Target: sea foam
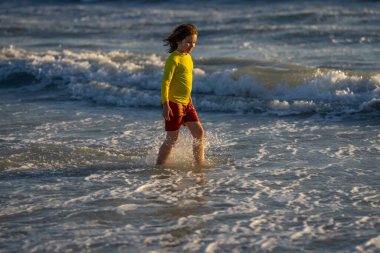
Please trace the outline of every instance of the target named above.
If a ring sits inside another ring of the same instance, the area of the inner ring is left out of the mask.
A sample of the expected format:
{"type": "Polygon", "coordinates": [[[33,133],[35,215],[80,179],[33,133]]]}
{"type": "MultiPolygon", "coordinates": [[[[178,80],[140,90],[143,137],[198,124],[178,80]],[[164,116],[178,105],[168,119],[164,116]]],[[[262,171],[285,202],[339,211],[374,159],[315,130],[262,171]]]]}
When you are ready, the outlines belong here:
{"type": "MultiPolygon", "coordinates": [[[[274,84],[263,81],[256,74],[257,69],[253,66],[249,73],[243,71],[244,67],[219,67],[211,72],[201,68],[194,68],[193,99],[199,111],[244,112],[257,112],[278,115],[286,115],[312,113],[352,114],[361,112],[368,113],[378,113],[380,106],[380,78],[378,73],[371,74],[365,73],[360,74],[345,72],[338,70],[329,70],[317,69],[307,72],[299,77],[297,83],[292,83],[294,73],[298,71],[297,66],[289,67],[287,76],[273,68],[268,67],[267,81],[272,74],[275,80],[280,80],[278,75],[286,78],[274,84]]],[[[73,98],[91,100],[98,103],[121,106],[140,107],[155,107],[159,108],[161,96],[160,91],[162,74],[165,57],[152,54],[140,54],[123,51],[82,51],[78,52],[67,50],[56,51],[52,50],[40,53],[10,47],[1,49],[0,87],[25,91],[40,91],[52,86],[69,92],[73,98]]]]}

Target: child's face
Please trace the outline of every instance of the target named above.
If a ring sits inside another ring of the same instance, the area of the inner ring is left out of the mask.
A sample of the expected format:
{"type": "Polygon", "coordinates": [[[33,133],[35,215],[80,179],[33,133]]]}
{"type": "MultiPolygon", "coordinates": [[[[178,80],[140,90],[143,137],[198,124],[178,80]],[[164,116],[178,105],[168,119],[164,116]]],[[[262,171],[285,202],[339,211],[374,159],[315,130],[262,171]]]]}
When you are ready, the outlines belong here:
{"type": "Polygon", "coordinates": [[[191,53],[195,46],[197,39],[197,35],[193,34],[195,35],[189,35],[183,40],[179,42],[177,42],[178,47],[177,48],[178,51],[182,53],[191,53]]]}

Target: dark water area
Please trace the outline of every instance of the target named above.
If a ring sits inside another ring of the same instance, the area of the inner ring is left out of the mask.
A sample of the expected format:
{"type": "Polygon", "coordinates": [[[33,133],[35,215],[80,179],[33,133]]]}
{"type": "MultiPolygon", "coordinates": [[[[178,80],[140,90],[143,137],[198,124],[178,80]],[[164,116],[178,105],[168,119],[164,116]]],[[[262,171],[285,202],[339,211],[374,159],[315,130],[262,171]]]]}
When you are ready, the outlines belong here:
{"type": "Polygon", "coordinates": [[[0,252],[9,252],[335,252],[380,252],[379,180],[380,120],[380,1],[206,1],[84,1],[0,1],[0,252]],[[167,53],[161,41],[181,22],[192,22],[200,29],[197,46],[192,54],[194,64],[192,97],[205,131],[206,157],[214,166],[204,171],[193,164],[190,133],[183,128],[166,168],[155,167],[158,148],[165,137],[160,104],[160,88],[163,68],[167,53]]]}

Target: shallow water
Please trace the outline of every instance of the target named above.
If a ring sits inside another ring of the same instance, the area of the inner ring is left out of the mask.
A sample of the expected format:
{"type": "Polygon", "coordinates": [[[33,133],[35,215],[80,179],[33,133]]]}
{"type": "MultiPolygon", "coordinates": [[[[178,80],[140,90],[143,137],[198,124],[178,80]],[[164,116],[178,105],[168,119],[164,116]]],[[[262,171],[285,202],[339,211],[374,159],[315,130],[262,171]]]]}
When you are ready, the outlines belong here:
{"type": "Polygon", "coordinates": [[[379,1],[273,1],[269,3],[264,1],[193,1],[190,7],[186,1],[133,2],[74,1],[1,1],[0,10],[0,252],[9,252],[343,252],[380,252],[380,215],[379,158],[380,144],[379,1]],[[160,106],[160,82],[166,55],[161,41],[178,23],[190,21],[199,26],[199,42],[192,55],[194,62],[193,100],[205,130],[206,157],[214,165],[209,169],[199,169],[193,164],[191,135],[184,129],[166,167],[155,167],[155,159],[164,135],[160,106]]]}
{"type": "Polygon", "coordinates": [[[379,216],[378,157],[380,146],[378,127],[379,119],[328,119],[302,116],[278,118],[248,114],[199,113],[206,131],[207,156],[215,165],[212,169],[200,170],[192,165],[189,132],[184,130],[168,167],[156,168],[154,162],[159,145],[164,138],[158,110],[134,109],[94,105],[81,101],[31,102],[24,98],[10,104],[3,98],[2,113],[13,119],[12,127],[7,120],[1,119],[1,155],[8,158],[2,161],[1,182],[2,208],[0,212],[2,230],[1,245],[6,252],[23,251],[27,252],[82,250],[101,252],[108,250],[115,252],[143,252],[153,250],[175,252],[216,252],[220,251],[259,252],[376,252],[378,248],[379,216]]]}

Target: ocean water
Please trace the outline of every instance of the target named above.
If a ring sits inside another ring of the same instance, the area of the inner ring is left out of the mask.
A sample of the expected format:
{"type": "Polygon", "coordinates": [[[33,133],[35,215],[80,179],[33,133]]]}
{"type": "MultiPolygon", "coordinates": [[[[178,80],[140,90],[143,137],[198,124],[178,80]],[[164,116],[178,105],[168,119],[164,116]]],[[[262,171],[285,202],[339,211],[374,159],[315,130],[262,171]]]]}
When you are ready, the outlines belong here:
{"type": "Polygon", "coordinates": [[[380,3],[376,1],[191,1],[6,1],[0,4],[0,252],[326,252],[380,252],[380,35],[380,3]],[[206,157],[214,166],[209,169],[200,169],[193,165],[190,133],[184,128],[166,168],[156,168],[155,161],[159,147],[165,137],[160,104],[160,85],[164,63],[167,56],[162,40],[177,24],[190,21],[199,27],[198,43],[192,55],[194,62],[193,100],[205,130],[206,157]]]}

